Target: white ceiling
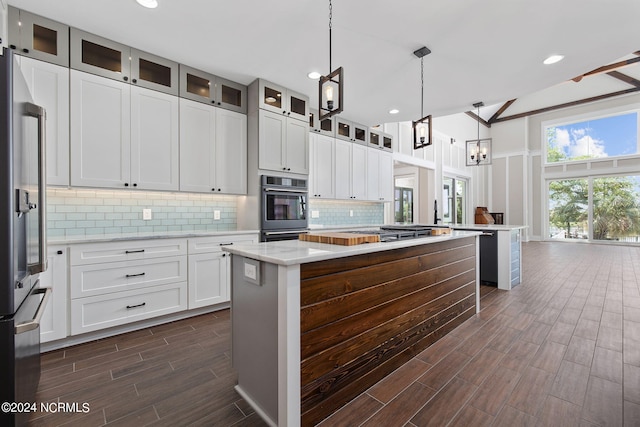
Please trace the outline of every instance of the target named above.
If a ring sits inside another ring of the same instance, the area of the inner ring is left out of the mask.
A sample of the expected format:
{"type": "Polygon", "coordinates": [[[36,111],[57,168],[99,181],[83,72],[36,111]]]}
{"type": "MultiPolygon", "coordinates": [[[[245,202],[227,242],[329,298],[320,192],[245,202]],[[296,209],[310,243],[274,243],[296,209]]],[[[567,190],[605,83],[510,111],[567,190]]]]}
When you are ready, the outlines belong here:
{"type": "MultiPolygon", "coordinates": [[[[640,49],[640,1],[636,0],[397,0],[333,0],[333,67],[343,66],[345,73],[345,108],[342,116],[369,125],[420,118],[420,61],[412,52],[424,45],[433,52],[424,58],[425,74],[425,114],[439,116],[470,110],[474,102],[483,101],[487,107],[554,86],[640,49]],[[542,64],[543,59],[556,52],[565,55],[564,61],[548,66],[542,64]],[[400,109],[400,114],[392,116],[387,112],[392,108],[400,109]]],[[[144,9],[133,0],[8,0],[9,4],[160,56],[246,84],[260,77],[309,95],[313,106],[317,107],[317,82],[309,79],[306,73],[316,70],[324,74],[329,71],[328,0],[160,0],[158,9],[144,9]]]]}

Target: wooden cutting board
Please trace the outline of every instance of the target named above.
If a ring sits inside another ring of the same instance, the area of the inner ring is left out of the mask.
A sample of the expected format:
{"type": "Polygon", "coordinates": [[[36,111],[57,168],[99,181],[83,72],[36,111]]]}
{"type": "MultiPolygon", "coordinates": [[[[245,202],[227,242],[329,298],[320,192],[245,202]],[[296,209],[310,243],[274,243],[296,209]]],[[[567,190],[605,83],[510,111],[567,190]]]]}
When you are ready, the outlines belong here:
{"type": "Polygon", "coordinates": [[[349,246],[367,243],[375,243],[380,241],[379,235],[371,234],[348,233],[332,232],[325,233],[314,233],[300,234],[299,239],[303,241],[341,245],[349,246]]]}

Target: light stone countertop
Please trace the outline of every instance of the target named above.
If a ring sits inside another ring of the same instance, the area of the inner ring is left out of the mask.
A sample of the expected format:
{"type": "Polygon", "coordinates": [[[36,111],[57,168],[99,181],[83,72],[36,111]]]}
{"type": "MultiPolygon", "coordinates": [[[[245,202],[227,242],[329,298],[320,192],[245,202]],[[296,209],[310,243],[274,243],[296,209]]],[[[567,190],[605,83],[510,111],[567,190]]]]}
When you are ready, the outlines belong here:
{"type": "Polygon", "coordinates": [[[519,229],[525,229],[529,226],[519,225],[513,225],[491,224],[451,224],[449,228],[455,229],[476,230],[483,231],[481,230],[502,231],[509,231],[519,229]]]}
{"type": "Polygon", "coordinates": [[[253,234],[259,235],[260,230],[229,230],[227,231],[192,231],[160,232],[130,233],[115,234],[93,235],[87,236],[87,235],[63,237],[55,237],[47,240],[47,245],[64,245],[71,244],[94,243],[120,241],[137,240],[167,239],[174,238],[188,238],[203,237],[226,236],[253,234]]]}
{"type": "Polygon", "coordinates": [[[295,240],[268,242],[263,242],[255,244],[241,244],[230,246],[225,246],[222,250],[241,256],[252,259],[280,265],[292,265],[345,257],[389,250],[433,243],[449,240],[477,236],[482,233],[474,231],[454,231],[450,234],[389,242],[370,243],[348,246],[310,242],[295,240]]]}

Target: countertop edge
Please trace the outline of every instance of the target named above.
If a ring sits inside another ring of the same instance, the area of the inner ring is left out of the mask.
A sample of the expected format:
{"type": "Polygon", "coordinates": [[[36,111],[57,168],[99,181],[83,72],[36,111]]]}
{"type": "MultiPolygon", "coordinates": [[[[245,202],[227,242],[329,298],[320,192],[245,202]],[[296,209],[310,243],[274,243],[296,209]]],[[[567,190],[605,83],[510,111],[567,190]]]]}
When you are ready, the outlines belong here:
{"type": "Polygon", "coordinates": [[[101,235],[90,236],[59,238],[52,238],[47,241],[47,245],[55,246],[79,244],[90,243],[97,243],[123,241],[150,240],[167,239],[177,239],[206,237],[227,236],[253,234],[260,235],[260,230],[235,230],[231,231],[222,231],[200,232],[195,231],[191,232],[181,232],[162,234],[164,233],[110,235],[99,236],[101,235]]]}
{"type": "Polygon", "coordinates": [[[467,238],[481,235],[481,232],[473,231],[455,231],[450,234],[390,242],[371,243],[349,246],[345,246],[294,240],[287,241],[265,242],[254,244],[241,244],[223,247],[223,250],[233,254],[260,261],[287,266],[365,254],[446,241],[453,239],[467,238]]]}

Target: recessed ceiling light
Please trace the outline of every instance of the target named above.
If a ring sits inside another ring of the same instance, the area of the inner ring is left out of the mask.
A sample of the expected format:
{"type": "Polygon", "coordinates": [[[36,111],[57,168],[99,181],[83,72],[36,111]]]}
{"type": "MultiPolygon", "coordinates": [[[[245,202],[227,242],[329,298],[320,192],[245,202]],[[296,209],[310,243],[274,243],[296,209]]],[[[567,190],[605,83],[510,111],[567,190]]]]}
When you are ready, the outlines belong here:
{"type": "Polygon", "coordinates": [[[157,0],[136,0],[138,4],[139,4],[144,7],[149,8],[155,8],[159,5],[158,4],[157,0]]]}
{"type": "Polygon", "coordinates": [[[399,110],[397,109],[391,109],[390,111],[389,109],[389,114],[398,114],[399,112],[399,110]]]}
{"type": "Polygon", "coordinates": [[[556,63],[560,61],[564,58],[564,55],[551,55],[543,61],[543,64],[548,65],[556,63]]]}
{"type": "Polygon", "coordinates": [[[319,72],[314,71],[309,73],[308,72],[308,77],[311,79],[317,80],[318,79],[322,76],[321,75],[319,72]]]}

